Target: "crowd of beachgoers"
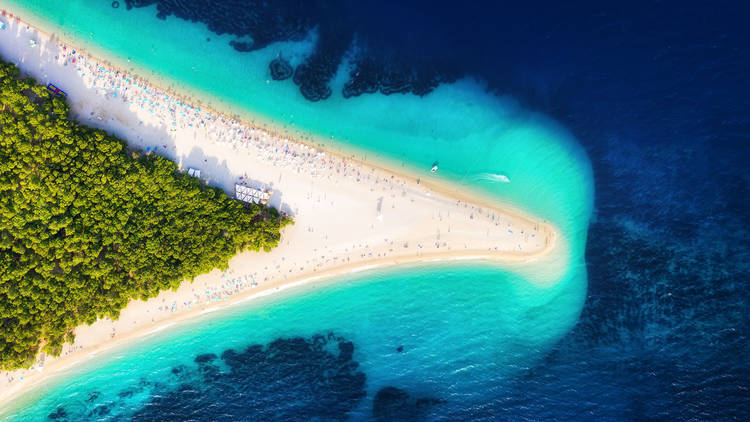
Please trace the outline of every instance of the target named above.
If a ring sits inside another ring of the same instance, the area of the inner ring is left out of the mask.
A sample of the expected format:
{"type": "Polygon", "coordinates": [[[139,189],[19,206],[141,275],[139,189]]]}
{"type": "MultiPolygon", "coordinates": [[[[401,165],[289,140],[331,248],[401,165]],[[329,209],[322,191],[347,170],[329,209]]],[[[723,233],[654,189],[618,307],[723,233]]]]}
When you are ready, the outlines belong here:
{"type": "MultiPolygon", "coordinates": [[[[121,71],[63,43],[59,43],[57,61],[64,66],[72,66],[85,82],[99,94],[111,101],[120,101],[137,113],[148,113],[149,121],[158,121],[169,130],[190,129],[202,131],[203,140],[228,145],[236,149],[245,149],[249,153],[256,153],[258,159],[272,163],[274,167],[282,167],[314,177],[343,178],[369,185],[371,190],[402,191],[406,195],[407,181],[392,174],[386,175],[372,167],[366,169],[362,162],[335,155],[331,155],[270,130],[253,127],[228,116],[190,104],[179,96],[153,86],[135,74],[121,71]]],[[[238,276],[222,275],[225,282],[220,285],[207,288],[204,295],[194,293],[194,301],[166,304],[160,308],[164,311],[173,311],[178,307],[190,308],[190,304],[227,300],[231,295],[258,284],[257,273],[238,276]]],[[[455,206],[470,211],[467,215],[472,219],[485,219],[490,225],[499,226],[504,220],[492,211],[483,213],[482,208],[457,200],[455,206]]],[[[523,251],[523,244],[535,243],[536,233],[528,232],[521,235],[515,250],[523,251]]],[[[361,259],[371,258],[373,253],[364,251],[358,254],[361,259]]],[[[444,242],[435,242],[432,247],[436,249],[449,246],[444,242]]],[[[235,183],[243,183],[246,174],[237,176],[235,183]]],[[[512,224],[506,220],[508,234],[513,234],[512,224]]],[[[414,247],[418,250],[429,246],[415,242],[414,247]]],[[[164,145],[155,145],[153,149],[168,148],[164,145]]],[[[361,245],[367,250],[370,245],[361,245]]],[[[531,247],[542,247],[537,244],[531,247]]]]}
{"type": "MultiPolygon", "coordinates": [[[[189,104],[180,97],[152,86],[136,75],[117,70],[61,43],[58,49],[63,52],[57,58],[60,64],[74,67],[88,85],[110,101],[121,101],[138,113],[147,113],[170,129],[193,129],[202,131],[206,140],[257,153],[257,158],[272,163],[274,167],[290,168],[296,173],[306,173],[313,177],[342,177],[368,185],[373,189],[392,191],[402,190],[406,193],[407,181],[392,174],[387,176],[373,168],[365,169],[361,162],[329,154],[272,131],[261,128],[250,127],[236,119],[189,104]]],[[[231,296],[258,285],[258,271],[253,274],[232,275],[231,271],[222,274],[223,284],[207,287],[203,293],[193,293],[193,300],[180,303],[166,303],[158,310],[167,312],[182,308],[190,309],[191,305],[227,300],[231,296]]],[[[482,208],[457,200],[456,207],[470,210],[468,219],[485,219],[494,226],[500,226],[504,220],[493,212],[483,212],[482,208]]],[[[519,239],[516,249],[522,251],[523,247],[536,239],[536,232],[526,232],[519,239]]],[[[413,245],[415,249],[449,247],[445,242],[436,242],[432,245],[417,243],[413,245]]],[[[363,250],[358,254],[360,259],[372,258],[372,252],[367,252],[371,245],[363,245],[363,250]]],[[[505,221],[508,233],[513,234],[511,222],[505,221]]],[[[246,175],[237,176],[235,183],[243,183],[246,175]]],[[[324,262],[314,263],[321,267],[324,262]]],[[[308,227],[311,232],[315,227],[308,227]]],[[[531,248],[542,246],[537,244],[531,248]]]]}
{"type": "MultiPolygon", "coordinates": [[[[105,338],[119,337],[119,328],[129,331],[167,319],[171,315],[230,301],[252,290],[278,289],[286,282],[351,264],[386,258],[419,257],[425,254],[470,251],[512,253],[529,256],[542,252],[556,237],[547,226],[517,215],[479,206],[435,191],[414,177],[406,177],[362,162],[352,157],[329,153],[274,130],[250,125],[235,118],[195,104],[172,92],[156,87],[134,73],[120,70],[58,40],[50,39],[54,47],[55,66],[46,68],[48,73],[60,75],[74,70],[88,89],[82,94],[88,103],[94,103],[92,94],[105,99],[107,105],[78,120],[99,120],[105,128],[112,117],[107,113],[119,107],[126,107],[137,128],[160,127],[176,141],[181,137],[197,138],[205,149],[211,143],[222,148],[231,148],[235,159],[242,156],[242,168],[255,168],[250,177],[244,172],[231,171],[231,182],[225,179],[222,188],[231,191],[233,184],[276,183],[283,186],[288,196],[295,199],[289,211],[296,219],[299,205],[307,214],[297,222],[295,244],[284,238],[280,247],[271,254],[254,256],[252,265],[245,263],[234,264],[227,270],[182,286],[176,294],[166,293],[142,305],[137,316],[122,317],[117,323],[104,321],[105,338]],[[377,204],[377,218],[402,212],[403,222],[416,217],[424,227],[406,227],[396,219],[378,229],[378,220],[339,205],[345,199],[335,193],[343,187],[347,189],[347,195],[360,195],[349,200],[377,204]],[[362,221],[361,231],[346,232],[347,228],[332,226],[338,218],[362,221]],[[302,177],[326,180],[313,191],[307,181],[286,179],[302,177]],[[251,181],[259,172],[276,180],[251,181]],[[436,235],[435,228],[442,225],[449,228],[436,235]],[[272,176],[268,168],[280,170],[272,176]]],[[[149,139],[136,143],[147,151],[176,156],[164,139],[149,139]]],[[[64,346],[63,355],[78,354],[84,347],[78,343],[64,346]]],[[[100,344],[102,334],[91,331],[89,344],[100,344]]],[[[228,151],[211,147],[210,154],[226,155],[228,151]]],[[[201,174],[210,179],[213,168],[205,168],[201,174]]],[[[6,374],[8,383],[23,372],[6,374]]],[[[84,109],[78,106],[73,112],[80,112],[84,109]]]]}
{"type": "MultiPolygon", "coordinates": [[[[167,130],[190,129],[200,130],[205,140],[229,145],[235,148],[258,149],[259,158],[272,162],[275,166],[292,167],[301,172],[307,170],[311,176],[322,176],[331,170],[342,176],[369,180],[376,170],[365,171],[353,160],[348,160],[344,157],[326,156],[325,152],[312,146],[300,143],[298,139],[292,141],[288,137],[271,130],[249,126],[237,119],[192,105],[177,95],[150,85],[143,79],[134,74],[118,70],[62,43],[57,46],[61,52],[56,58],[59,64],[73,67],[83,80],[99,94],[111,101],[119,101],[129,106],[132,111],[149,114],[152,121],[159,121],[167,130]]],[[[390,179],[375,180],[375,183],[383,182],[388,183],[394,182],[392,175],[390,179]]],[[[152,146],[156,152],[159,147],[168,148],[166,144],[152,146]]],[[[94,115],[93,117],[102,120],[103,116],[94,115]]]]}

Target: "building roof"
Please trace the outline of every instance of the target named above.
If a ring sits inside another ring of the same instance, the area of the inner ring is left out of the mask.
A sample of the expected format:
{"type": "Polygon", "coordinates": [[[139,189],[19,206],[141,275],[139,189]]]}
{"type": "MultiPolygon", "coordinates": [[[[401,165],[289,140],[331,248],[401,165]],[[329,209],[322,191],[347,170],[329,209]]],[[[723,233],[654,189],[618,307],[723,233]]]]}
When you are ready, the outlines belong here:
{"type": "Polygon", "coordinates": [[[263,190],[258,188],[250,187],[238,184],[235,184],[235,196],[238,200],[249,203],[254,203],[265,204],[271,196],[272,192],[263,190]]]}

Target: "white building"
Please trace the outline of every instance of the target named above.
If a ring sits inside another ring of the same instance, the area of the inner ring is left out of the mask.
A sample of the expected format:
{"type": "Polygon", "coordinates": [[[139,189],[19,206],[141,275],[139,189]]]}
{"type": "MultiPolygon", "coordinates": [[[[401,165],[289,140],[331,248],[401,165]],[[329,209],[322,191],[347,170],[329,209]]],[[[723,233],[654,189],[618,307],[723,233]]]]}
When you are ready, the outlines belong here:
{"type": "Polygon", "coordinates": [[[256,203],[266,205],[273,191],[266,191],[258,188],[254,188],[238,184],[235,184],[235,198],[243,202],[250,203],[256,203]]]}

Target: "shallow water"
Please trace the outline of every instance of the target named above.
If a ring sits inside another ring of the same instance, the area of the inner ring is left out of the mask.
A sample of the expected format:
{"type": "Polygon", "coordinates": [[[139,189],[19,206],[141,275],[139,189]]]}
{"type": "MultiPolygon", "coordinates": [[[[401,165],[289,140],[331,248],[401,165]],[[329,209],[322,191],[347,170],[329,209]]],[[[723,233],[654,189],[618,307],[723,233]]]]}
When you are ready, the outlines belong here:
{"type": "MultiPolygon", "coordinates": [[[[228,43],[235,37],[208,32],[213,10],[195,17],[205,23],[190,23],[173,16],[158,21],[156,6],[112,9],[109,1],[72,1],[62,10],[55,1],[39,0],[25,6],[80,39],[93,40],[106,52],[141,68],[154,69],[185,89],[211,93],[217,105],[252,113],[336,147],[353,146],[424,174],[469,185],[556,223],[571,242],[567,276],[551,290],[536,288],[506,272],[469,266],[441,267],[436,273],[412,269],[382,275],[366,274],[360,283],[334,285],[318,293],[335,301],[317,302],[316,296],[303,295],[265,302],[196,322],[195,334],[178,327],[147,343],[166,350],[190,339],[212,347],[181,346],[180,353],[158,355],[163,363],[133,371],[124,389],[86,404],[88,396],[66,397],[71,390],[99,391],[100,381],[85,374],[116,374],[146,350],[122,352],[123,362],[99,358],[62,383],[50,386],[22,416],[43,420],[59,406],[78,416],[94,410],[148,418],[165,409],[152,392],[174,403],[177,416],[207,408],[212,414],[194,413],[201,419],[241,418],[224,398],[237,390],[257,399],[318,397],[294,386],[318,383],[344,406],[324,415],[331,420],[349,408],[356,419],[425,416],[429,419],[518,420],[748,420],[748,312],[750,298],[742,281],[748,278],[747,216],[748,104],[747,5],[661,2],[646,6],[575,2],[558,9],[549,5],[468,3],[457,9],[451,2],[355,2],[359,6],[314,10],[321,2],[307,2],[297,12],[319,27],[298,41],[275,42],[250,53],[239,53],[228,43]],[[441,84],[427,96],[366,94],[344,100],[342,95],[358,51],[397,69],[440,69],[452,83],[441,84]],[[279,55],[295,66],[319,52],[348,60],[330,77],[331,97],[317,102],[307,101],[293,80],[273,81],[267,64],[279,55]],[[262,391],[241,384],[243,379],[277,379],[258,368],[290,368],[301,377],[262,391]],[[241,366],[220,357],[200,365],[193,362],[199,352],[241,351],[253,343],[264,346],[241,366]],[[415,288],[404,301],[375,306],[367,298],[406,279],[415,288]],[[348,35],[342,16],[355,24],[357,43],[342,55],[330,34],[348,35]],[[314,302],[331,311],[320,323],[292,318],[314,302]],[[254,329],[249,338],[241,328],[231,339],[212,336],[212,327],[232,327],[230,320],[254,329]],[[460,72],[481,77],[492,92],[511,93],[513,98],[487,94],[482,84],[452,74],[458,65],[460,72]],[[352,358],[338,361],[337,349],[351,340],[352,358]],[[285,358],[292,355],[309,357],[304,368],[292,365],[285,358]],[[389,384],[412,394],[408,400],[392,390],[378,391],[389,384]],[[596,216],[586,237],[596,183],[596,216]],[[318,345],[312,335],[335,333],[325,345],[318,345]],[[348,389],[332,381],[332,373],[342,374],[348,389]],[[395,50],[405,60],[381,60],[395,50]],[[195,385],[206,401],[191,401],[195,385]],[[434,160],[440,164],[437,175],[427,173],[434,160]],[[510,177],[511,184],[496,182],[499,173],[510,177]],[[170,368],[183,364],[187,367],[177,376],[170,368]],[[174,396],[175,384],[191,386],[174,396]],[[258,323],[269,312],[279,318],[258,323]],[[527,110],[541,111],[561,124],[527,110]],[[129,36],[134,26],[143,37],[129,36]],[[451,337],[442,338],[430,326],[451,337]],[[219,376],[210,366],[219,363],[219,376]]],[[[306,419],[321,411],[300,401],[284,417],[306,419]]],[[[244,417],[263,417],[253,405],[244,417]]]]}
{"type": "Polygon", "coordinates": [[[107,421],[142,411],[162,420],[168,409],[178,408],[185,416],[215,402],[217,415],[227,411],[235,419],[262,417],[269,412],[293,412],[293,404],[311,399],[298,384],[311,383],[319,385],[319,396],[364,397],[340,408],[297,410],[291,418],[297,421],[316,417],[337,419],[349,411],[359,418],[370,414],[373,396],[384,387],[393,386],[417,396],[441,400],[425,412],[439,415],[440,408],[459,401],[465,406],[481,402],[487,391],[495,391],[505,378],[537,361],[545,349],[574,322],[581,299],[579,286],[568,286],[575,278],[550,289],[539,289],[489,265],[453,266],[412,267],[365,274],[296,294],[287,294],[285,300],[272,299],[206,317],[182,327],[165,331],[132,347],[97,358],[60,381],[17,416],[21,419],[44,416],[61,407],[72,421],[96,415],[107,421]],[[311,342],[315,335],[322,335],[330,344],[322,348],[333,356],[326,360],[308,347],[296,350],[289,344],[278,345],[281,358],[242,356],[239,371],[259,378],[234,376],[219,358],[216,371],[207,376],[195,361],[198,356],[212,353],[220,357],[227,350],[241,351],[255,343],[266,349],[271,342],[299,337],[311,342]],[[337,385],[333,379],[343,373],[364,373],[364,383],[353,378],[337,385]],[[352,342],[353,354],[342,359],[337,347],[339,342],[352,342]],[[239,400],[253,405],[224,411],[220,407],[239,400]],[[197,398],[174,392],[186,388],[199,390],[197,398]],[[176,394],[166,404],[156,399],[167,394],[176,394]],[[270,401],[276,403],[271,409],[260,406],[270,401]]]}
{"type": "Polygon", "coordinates": [[[442,177],[451,182],[470,185],[561,225],[565,232],[584,231],[592,203],[591,174],[586,156],[566,130],[543,116],[521,108],[511,99],[489,95],[482,84],[468,78],[442,85],[425,97],[410,95],[366,95],[345,99],[341,91],[347,77],[347,63],[343,62],[331,84],[332,94],[326,101],[312,102],[305,99],[291,80],[272,83],[268,64],[281,54],[295,64],[314,52],[317,36],[314,28],[304,41],[279,42],[250,53],[237,52],[230,44],[234,36],[213,34],[203,23],[187,22],[172,16],[162,20],[156,18],[156,5],[128,10],[124,7],[113,9],[107,1],[75,0],[62,10],[55,9],[53,0],[22,6],[63,31],[66,36],[91,44],[94,51],[101,51],[123,63],[128,59],[138,68],[158,72],[164,84],[185,86],[186,92],[197,92],[214,99],[215,106],[250,112],[288,129],[290,134],[312,135],[336,149],[352,147],[370,159],[376,156],[419,172],[425,177],[442,177]],[[501,184],[480,177],[487,172],[504,174],[513,180],[511,184],[501,184]],[[434,162],[440,163],[437,175],[428,173],[434,162]],[[133,28],[137,28],[140,37],[131,37],[133,28]]]}
{"type": "Polygon", "coordinates": [[[67,8],[49,16],[52,5],[41,1],[25,6],[63,29],[68,37],[96,42],[96,49],[167,77],[161,83],[179,83],[195,91],[206,92],[232,106],[314,135],[333,149],[354,147],[355,153],[401,165],[426,177],[437,177],[481,191],[558,225],[566,241],[564,273],[550,277],[539,264],[533,281],[484,265],[439,266],[437,270],[403,268],[385,275],[365,275],[363,283],[332,285],[323,296],[303,296],[237,311],[231,317],[215,315],[190,330],[176,329],[148,343],[159,346],[133,349],[121,360],[99,357],[92,372],[82,370],[46,391],[37,403],[16,417],[48,415],[57,404],[69,415],[83,416],[105,405],[113,415],[131,412],[159,391],[174,389],[182,380],[169,376],[172,366],[189,365],[197,355],[270,342],[276,338],[332,333],[354,344],[354,357],[366,377],[366,397],[354,402],[358,417],[370,415],[373,399],[380,389],[390,385],[451,403],[481,403],[488,392],[497,390],[499,380],[530,364],[574,325],[585,295],[585,270],[582,259],[592,199],[591,177],[586,158],[569,133],[546,117],[520,108],[513,100],[487,94],[480,83],[466,78],[440,86],[427,96],[371,94],[345,99],[341,93],[345,63],[332,83],[334,95],[322,102],[307,101],[291,81],[268,83],[268,64],[278,53],[299,62],[312,51],[315,31],[310,32],[306,41],[276,43],[252,53],[239,53],[228,44],[228,36],[216,36],[202,25],[171,18],[155,20],[153,7],[127,11],[76,0],[67,8]],[[103,395],[89,402],[79,403],[80,391],[98,391],[118,373],[130,374],[116,383],[124,392],[144,378],[158,384],[120,401],[103,395]],[[487,174],[506,174],[511,184],[483,176],[487,174]],[[439,172],[432,176],[428,170],[437,160],[439,172]],[[218,342],[216,325],[224,324],[218,337],[230,343],[218,342]],[[147,367],[136,363],[145,361],[161,363],[147,367]],[[127,36],[136,27],[142,37],[127,36]],[[273,308],[282,312],[268,321],[273,308]],[[403,342],[404,353],[393,352],[403,342]],[[547,287],[533,287],[541,279],[547,287]]]}

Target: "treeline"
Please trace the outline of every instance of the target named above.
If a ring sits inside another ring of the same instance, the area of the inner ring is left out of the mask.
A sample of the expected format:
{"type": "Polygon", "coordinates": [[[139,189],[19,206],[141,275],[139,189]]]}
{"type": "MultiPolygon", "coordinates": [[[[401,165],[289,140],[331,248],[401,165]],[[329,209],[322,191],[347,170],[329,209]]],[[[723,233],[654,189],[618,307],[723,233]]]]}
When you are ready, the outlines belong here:
{"type": "Polygon", "coordinates": [[[7,370],[31,366],[40,350],[58,356],[64,343],[74,340],[73,329],[80,324],[90,324],[103,317],[117,318],[121,309],[132,299],[145,299],[156,296],[161,290],[177,288],[181,281],[218,268],[225,269],[230,258],[242,250],[270,250],[278,244],[282,227],[291,221],[273,209],[257,205],[247,206],[229,198],[218,188],[207,187],[198,180],[179,172],[174,162],[154,154],[128,153],[125,142],[101,130],[87,127],[68,119],[69,107],[64,98],[52,95],[30,78],[21,79],[17,67],[0,60],[0,248],[0,369],[7,370]]]}

